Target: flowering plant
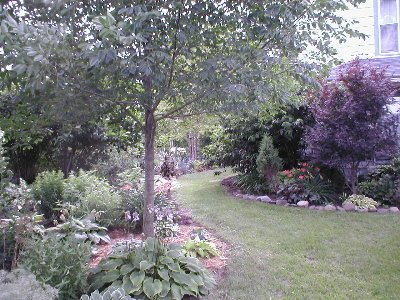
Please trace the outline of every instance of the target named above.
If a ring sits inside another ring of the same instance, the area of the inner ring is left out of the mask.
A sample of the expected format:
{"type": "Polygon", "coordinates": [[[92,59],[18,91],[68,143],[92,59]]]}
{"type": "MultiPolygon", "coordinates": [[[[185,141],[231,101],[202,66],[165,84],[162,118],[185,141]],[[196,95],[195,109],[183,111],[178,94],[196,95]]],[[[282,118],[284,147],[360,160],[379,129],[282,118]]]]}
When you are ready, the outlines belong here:
{"type": "Polygon", "coordinates": [[[301,182],[305,180],[311,179],[316,177],[320,177],[322,180],[322,176],[320,173],[320,168],[309,164],[306,162],[302,162],[300,163],[299,163],[297,168],[294,168],[290,170],[285,170],[279,173],[279,177],[281,181],[282,182],[286,184],[287,183],[301,182]]]}
{"type": "Polygon", "coordinates": [[[277,194],[286,200],[292,203],[296,203],[299,201],[306,200],[313,204],[320,204],[330,202],[333,198],[333,191],[329,182],[323,178],[320,172],[320,168],[312,165],[306,162],[300,162],[297,167],[290,170],[285,170],[279,173],[279,177],[281,182],[280,188],[277,194]]]}

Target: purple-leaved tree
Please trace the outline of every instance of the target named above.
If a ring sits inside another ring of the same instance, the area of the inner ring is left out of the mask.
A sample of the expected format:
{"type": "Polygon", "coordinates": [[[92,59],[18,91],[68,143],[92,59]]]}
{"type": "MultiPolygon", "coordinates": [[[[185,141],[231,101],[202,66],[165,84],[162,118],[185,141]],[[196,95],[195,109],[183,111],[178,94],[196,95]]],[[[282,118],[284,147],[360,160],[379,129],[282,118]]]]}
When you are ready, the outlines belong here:
{"type": "Polygon", "coordinates": [[[361,162],[370,160],[377,154],[392,155],[397,150],[396,135],[393,129],[394,117],[387,108],[393,101],[394,88],[384,70],[373,68],[366,61],[355,60],[339,68],[334,80],[324,82],[311,103],[311,108],[316,120],[315,126],[309,129],[306,135],[306,140],[312,152],[312,158],[314,162],[320,163],[331,166],[350,170],[349,182],[353,194],[357,194],[357,174],[361,162]]]}

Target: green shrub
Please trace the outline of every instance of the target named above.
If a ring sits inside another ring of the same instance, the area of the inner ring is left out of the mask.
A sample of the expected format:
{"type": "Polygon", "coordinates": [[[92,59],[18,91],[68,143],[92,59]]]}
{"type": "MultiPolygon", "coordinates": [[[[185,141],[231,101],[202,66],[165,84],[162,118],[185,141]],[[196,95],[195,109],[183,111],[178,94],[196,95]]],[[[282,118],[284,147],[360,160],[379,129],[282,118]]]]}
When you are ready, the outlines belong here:
{"type": "Polygon", "coordinates": [[[47,171],[39,174],[32,186],[32,194],[34,199],[38,202],[40,211],[43,213],[46,219],[50,219],[53,215],[55,208],[62,203],[63,198],[64,186],[64,180],[62,171],[53,171],[49,172],[47,171]]]}
{"type": "Polygon", "coordinates": [[[41,300],[48,300],[57,299],[58,294],[58,290],[46,284],[42,284],[38,282],[33,274],[23,269],[15,269],[11,272],[0,270],[0,300],[24,299],[41,300]]]}
{"type": "Polygon", "coordinates": [[[43,220],[43,216],[34,214],[26,215],[18,216],[14,216],[10,219],[4,220],[1,222],[0,231],[0,268],[9,270],[16,267],[19,260],[21,251],[25,248],[27,241],[34,233],[42,233],[44,227],[37,224],[43,220]]]}
{"type": "Polygon", "coordinates": [[[107,157],[101,161],[97,162],[98,163],[92,167],[96,170],[96,175],[102,178],[106,178],[108,182],[114,185],[120,184],[121,180],[130,180],[135,181],[135,177],[142,177],[142,171],[140,167],[141,163],[141,155],[138,149],[128,148],[126,151],[122,150],[113,149],[109,152],[107,157]],[[124,173],[124,175],[120,174],[124,173]]]}
{"type": "Polygon", "coordinates": [[[136,300],[128,295],[126,295],[125,290],[121,288],[110,287],[107,289],[102,293],[96,290],[95,292],[91,293],[91,295],[82,295],[80,299],[81,300],[136,300]]]}
{"type": "Polygon", "coordinates": [[[123,287],[127,294],[137,295],[146,299],[182,299],[184,295],[188,295],[199,296],[206,295],[215,283],[207,270],[202,267],[197,259],[189,257],[185,257],[181,247],[177,245],[165,245],[158,240],[153,238],[148,238],[142,247],[130,252],[124,254],[111,256],[101,262],[98,267],[93,270],[94,273],[92,286],[93,290],[107,287],[111,285],[117,287],[123,287]]]}
{"type": "Polygon", "coordinates": [[[282,161],[279,155],[278,151],[274,146],[272,137],[268,134],[266,134],[261,141],[258,155],[256,160],[257,170],[260,176],[266,180],[267,184],[271,186],[272,189],[275,189],[277,186],[277,175],[278,171],[282,168],[282,161]]]}
{"type": "Polygon", "coordinates": [[[76,209],[72,213],[73,216],[80,218],[92,214],[94,217],[96,222],[104,226],[113,226],[119,222],[123,214],[120,208],[121,196],[114,187],[113,187],[104,179],[99,178],[91,172],[78,171],[80,172],[77,174],[71,174],[65,182],[65,189],[63,197],[64,203],[68,202],[76,205],[76,209]]]}
{"type": "Polygon", "coordinates": [[[376,201],[371,198],[368,197],[363,195],[357,195],[353,194],[346,199],[343,204],[347,203],[351,203],[355,205],[358,208],[362,209],[375,208],[378,204],[376,201]]]}
{"type": "Polygon", "coordinates": [[[8,168],[8,161],[7,157],[5,157],[4,153],[3,142],[4,132],[0,130],[0,213],[4,208],[7,204],[7,202],[3,194],[4,190],[9,186],[12,173],[8,168]]]}
{"type": "Polygon", "coordinates": [[[210,243],[206,241],[198,241],[189,239],[183,246],[183,251],[186,256],[193,257],[212,257],[217,256],[219,255],[215,247],[210,243]]]}
{"type": "Polygon", "coordinates": [[[390,164],[377,167],[374,171],[370,172],[359,184],[359,192],[366,195],[366,196],[371,197],[384,204],[398,206],[400,206],[400,158],[394,158],[390,164]]]}
{"type": "Polygon", "coordinates": [[[238,188],[245,193],[252,194],[258,194],[256,195],[266,194],[271,192],[271,188],[269,184],[267,184],[265,180],[259,176],[260,175],[256,172],[250,172],[250,173],[238,175],[236,176],[235,183],[238,188]]]}
{"type": "Polygon", "coordinates": [[[30,240],[24,252],[22,263],[28,270],[35,274],[38,281],[56,287],[59,291],[59,299],[64,300],[79,299],[80,295],[88,291],[88,286],[86,274],[87,270],[86,266],[89,261],[91,253],[90,242],[80,243],[71,235],[64,238],[54,235],[49,235],[42,238],[34,238],[30,240]]]}

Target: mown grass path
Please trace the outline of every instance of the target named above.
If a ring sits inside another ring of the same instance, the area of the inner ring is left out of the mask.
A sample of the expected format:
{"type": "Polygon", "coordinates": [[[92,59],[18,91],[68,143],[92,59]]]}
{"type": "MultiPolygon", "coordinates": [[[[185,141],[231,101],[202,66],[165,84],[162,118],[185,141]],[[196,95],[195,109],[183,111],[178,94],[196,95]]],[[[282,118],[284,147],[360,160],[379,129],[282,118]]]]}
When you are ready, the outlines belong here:
{"type": "Polygon", "coordinates": [[[220,180],[229,174],[225,173],[215,177],[212,171],[187,175],[179,179],[181,186],[177,192],[178,201],[192,211],[193,218],[216,232],[220,236],[233,245],[228,267],[227,274],[209,299],[251,300],[274,299],[400,299],[400,215],[310,211],[306,209],[282,207],[237,199],[227,194],[220,185],[220,180]]]}

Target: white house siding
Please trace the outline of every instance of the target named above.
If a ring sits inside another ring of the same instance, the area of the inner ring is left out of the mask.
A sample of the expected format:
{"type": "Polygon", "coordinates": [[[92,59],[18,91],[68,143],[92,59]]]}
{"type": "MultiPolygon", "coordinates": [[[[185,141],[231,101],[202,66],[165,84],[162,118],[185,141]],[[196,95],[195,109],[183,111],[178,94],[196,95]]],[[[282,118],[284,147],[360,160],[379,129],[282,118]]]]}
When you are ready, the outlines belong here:
{"type": "Polygon", "coordinates": [[[362,58],[370,58],[375,57],[375,43],[374,20],[374,0],[366,0],[366,2],[362,4],[357,7],[352,7],[346,11],[340,12],[340,15],[349,21],[354,20],[358,22],[353,28],[358,30],[368,36],[365,40],[357,38],[348,38],[346,42],[341,44],[337,42],[334,43],[334,45],[337,50],[339,59],[343,60],[343,62],[347,62],[357,57],[362,58]]]}

